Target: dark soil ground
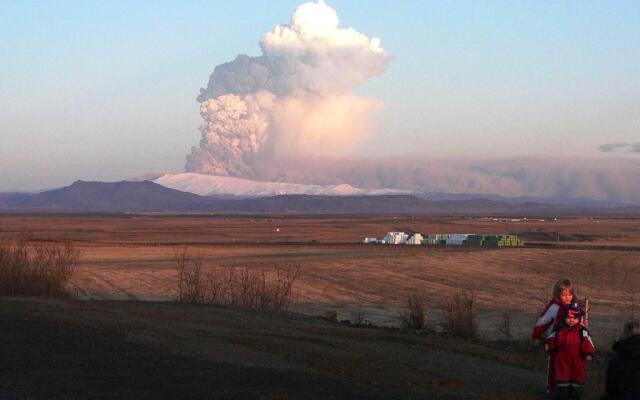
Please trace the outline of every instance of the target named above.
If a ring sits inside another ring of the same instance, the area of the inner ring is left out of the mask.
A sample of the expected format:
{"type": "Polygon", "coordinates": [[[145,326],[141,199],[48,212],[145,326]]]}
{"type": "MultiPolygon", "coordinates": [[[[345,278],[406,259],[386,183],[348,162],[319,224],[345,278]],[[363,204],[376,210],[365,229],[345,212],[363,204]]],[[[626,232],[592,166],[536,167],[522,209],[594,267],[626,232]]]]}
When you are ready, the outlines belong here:
{"type": "MultiPolygon", "coordinates": [[[[1,298],[0,303],[0,399],[83,399],[87,398],[180,399],[545,399],[543,391],[545,355],[523,343],[475,342],[433,334],[423,335],[373,327],[352,327],[292,313],[247,311],[225,307],[182,304],[167,302],[50,300],[25,298],[1,298]]],[[[596,399],[600,393],[606,356],[602,351],[591,366],[587,399],[596,399]]]]}

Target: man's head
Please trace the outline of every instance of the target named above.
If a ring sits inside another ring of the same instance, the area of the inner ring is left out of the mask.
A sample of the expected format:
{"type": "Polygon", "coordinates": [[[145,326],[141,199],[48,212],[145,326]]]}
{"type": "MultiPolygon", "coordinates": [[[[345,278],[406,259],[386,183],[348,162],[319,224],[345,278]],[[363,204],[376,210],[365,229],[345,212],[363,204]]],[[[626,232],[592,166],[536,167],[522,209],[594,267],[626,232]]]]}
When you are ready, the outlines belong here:
{"type": "Polygon", "coordinates": [[[640,335],[640,322],[638,321],[630,321],[624,325],[623,332],[623,337],[625,338],[636,335],[640,335]]]}

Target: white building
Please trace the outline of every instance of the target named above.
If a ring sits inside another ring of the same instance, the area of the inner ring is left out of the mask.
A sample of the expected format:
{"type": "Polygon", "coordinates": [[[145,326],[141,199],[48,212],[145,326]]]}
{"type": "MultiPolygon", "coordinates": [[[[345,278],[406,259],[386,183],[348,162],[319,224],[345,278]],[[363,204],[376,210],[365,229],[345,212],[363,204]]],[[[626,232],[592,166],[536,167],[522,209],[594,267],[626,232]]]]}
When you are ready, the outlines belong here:
{"type": "Polygon", "coordinates": [[[385,235],[383,240],[385,244],[405,244],[409,236],[406,233],[402,232],[389,232],[385,235]]]}
{"type": "Polygon", "coordinates": [[[448,234],[445,240],[446,245],[463,245],[465,240],[467,240],[469,234],[448,234]]]}
{"type": "Polygon", "coordinates": [[[416,233],[408,239],[406,243],[410,245],[421,245],[423,241],[424,238],[423,237],[420,233],[416,233]]]}
{"type": "Polygon", "coordinates": [[[378,242],[377,238],[373,237],[366,237],[363,242],[365,244],[373,244],[378,243],[378,242]]]}

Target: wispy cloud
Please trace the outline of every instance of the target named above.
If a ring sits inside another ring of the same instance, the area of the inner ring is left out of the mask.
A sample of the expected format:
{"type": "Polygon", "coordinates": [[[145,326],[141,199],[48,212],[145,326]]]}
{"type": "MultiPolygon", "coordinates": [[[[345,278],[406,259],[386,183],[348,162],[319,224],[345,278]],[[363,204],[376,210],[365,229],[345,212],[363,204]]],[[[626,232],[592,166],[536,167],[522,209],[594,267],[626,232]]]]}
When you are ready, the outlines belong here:
{"type": "Polygon", "coordinates": [[[623,142],[618,142],[612,143],[603,144],[598,147],[601,152],[608,153],[616,151],[620,151],[625,150],[632,153],[640,153],[640,142],[631,143],[623,142]]]}
{"type": "Polygon", "coordinates": [[[622,142],[618,142],[616,143],[611,143],[603,144],[599,146],[599,150],[602,152],[608,153],[614,151],[618,149],[625,148],[629,146],[629,143],[622,142]]]}

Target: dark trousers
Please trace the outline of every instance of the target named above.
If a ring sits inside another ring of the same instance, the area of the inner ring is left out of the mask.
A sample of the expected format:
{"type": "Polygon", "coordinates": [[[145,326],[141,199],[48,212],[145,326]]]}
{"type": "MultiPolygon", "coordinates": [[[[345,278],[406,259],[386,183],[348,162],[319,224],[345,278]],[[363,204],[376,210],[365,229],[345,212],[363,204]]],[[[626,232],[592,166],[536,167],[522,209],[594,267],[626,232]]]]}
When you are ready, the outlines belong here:
{"type": "Polygon", "coordinates": [[[558,383],[555,388],[553,396],[553,400],[581,400],[583,395],[584,389],[583,385],[572,383],[558,383]]]}
{"type": "Polygon", "coordinates": [[[555,363],[556,353],[551,351],[548,355],[547,378],[547,393],[552,394],[555,388],[555,382],[554,378],[555,372],[555,366],[554,368],[555,363]]]}

